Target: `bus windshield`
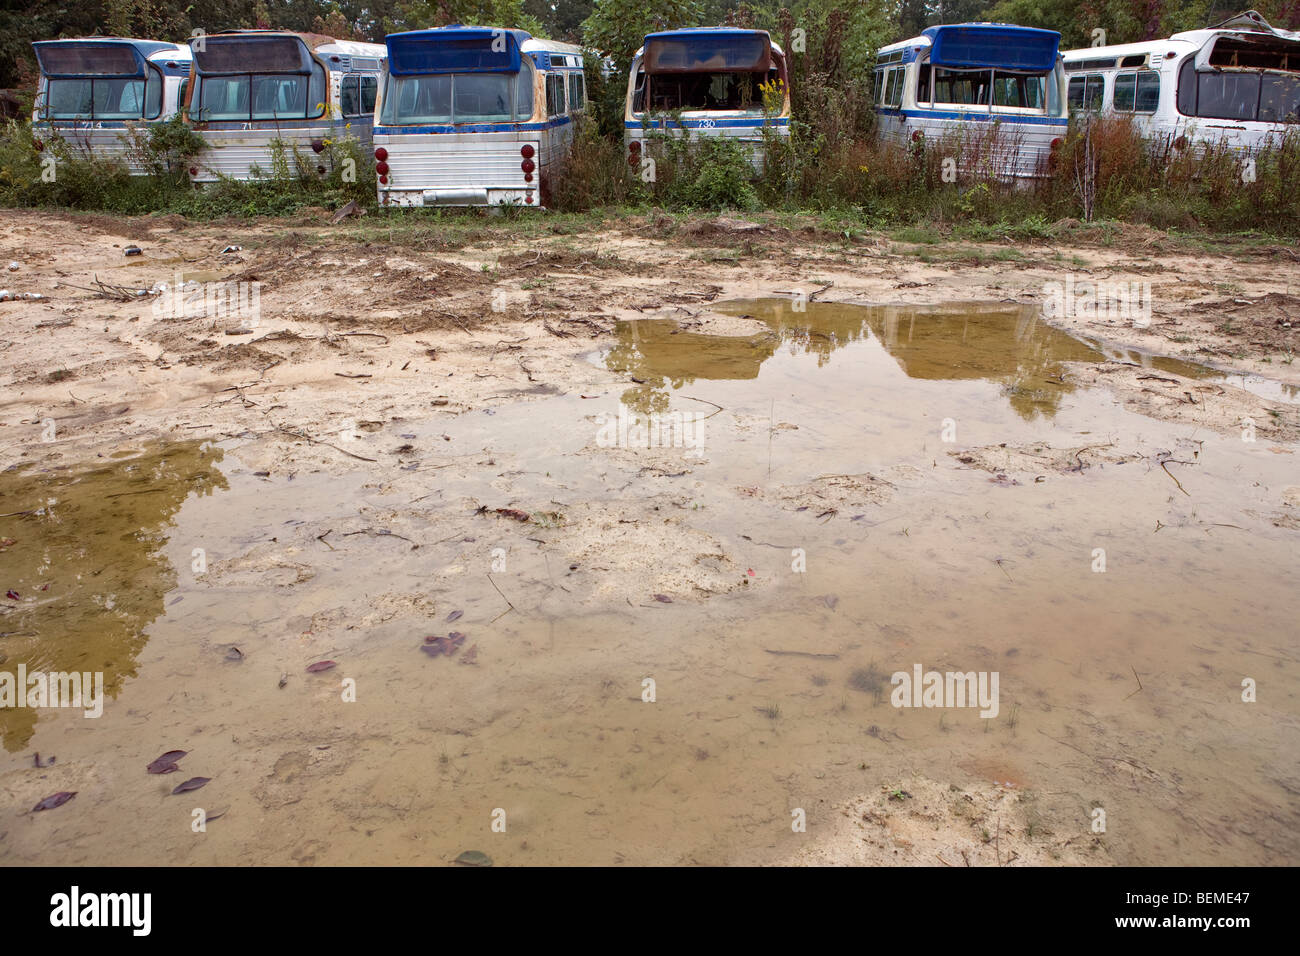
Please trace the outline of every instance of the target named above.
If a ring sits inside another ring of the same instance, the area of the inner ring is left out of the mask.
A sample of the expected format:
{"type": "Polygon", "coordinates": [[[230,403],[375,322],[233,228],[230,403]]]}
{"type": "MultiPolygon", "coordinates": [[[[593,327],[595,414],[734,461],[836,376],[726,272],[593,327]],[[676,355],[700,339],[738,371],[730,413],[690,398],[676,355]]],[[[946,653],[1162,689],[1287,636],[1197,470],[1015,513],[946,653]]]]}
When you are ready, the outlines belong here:
{"type": "Polygon", "coordinates": [[[46,93],[46,118],[58,120],[89,119],[125,120],[157,117],[161,111],[161,80],[151,71],[148,82],[143,78],[66,78],[49,80],[46,93]]]}
{"type": "Polygon", "coordinates": [[[382,123],[389,125],[448,125],[526,121],[533,113],[532,73],[525,69],[517,73],[481,72],[402,76],[391,77],[385,95],[382,123]]]}

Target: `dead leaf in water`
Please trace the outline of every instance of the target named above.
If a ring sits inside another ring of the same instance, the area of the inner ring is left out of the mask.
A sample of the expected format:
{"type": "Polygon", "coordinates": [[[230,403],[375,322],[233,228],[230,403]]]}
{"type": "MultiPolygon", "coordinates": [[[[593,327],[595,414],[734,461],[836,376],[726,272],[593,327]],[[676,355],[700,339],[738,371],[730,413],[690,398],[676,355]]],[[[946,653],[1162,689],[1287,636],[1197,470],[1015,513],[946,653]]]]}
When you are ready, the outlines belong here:
{"type": "Polygon", "coordinates": [[[457,857],[454,862],[462,865],[476,867],[489,867],[494,864],[490,857],[480,851],[471,850],[464,852],[457,857]]]}
{"type": "Polygon", "coordinates": [[[520,522],[527,522],[529,519],[529,513],[517,509],[501,508],[495,509],[497,514],[507,517],[520,522]]]}
{"type": "Polygon", "coordinates": [[[33,808],[33,812],[41,811],[56,808],[64,804],[74,797],[77,792],[58,792],[47,797],[42,800],[33,808]]]}
{"type": "Polygon", "coordinates": [[[309,673],[317,673],[329,670],[336,666],[336,662],[331,660],[323,660],[310,665],[305,669],[309,673]]]}
{"type": "Polygon", "coordinates": [[[209,782],[211,778],[199,777],[194,777],[183,782],[173,789],[172,794],[175,795],[199,789],[209,782]]]}
{"type": "Polygon", "coordinates": [[[445,622],[450,623],[455,621],[462,617],[464,612],[461,610],[455,610],[448,615],[445,622]]]}
{"type": "Polygon", "coordinates": [[[180,759],[187,755],[187,751],[174,750],[165,753],[147,765],[147,772],[151,774],[163,774],[173,772],[179,769],[176,764],[180,759]]]}
{"type": "Polygon", "coordinates": [[[672,598],[666,595],[662,594],[653,594],[653,599],[661,603],[673,603],[672,598]]]}

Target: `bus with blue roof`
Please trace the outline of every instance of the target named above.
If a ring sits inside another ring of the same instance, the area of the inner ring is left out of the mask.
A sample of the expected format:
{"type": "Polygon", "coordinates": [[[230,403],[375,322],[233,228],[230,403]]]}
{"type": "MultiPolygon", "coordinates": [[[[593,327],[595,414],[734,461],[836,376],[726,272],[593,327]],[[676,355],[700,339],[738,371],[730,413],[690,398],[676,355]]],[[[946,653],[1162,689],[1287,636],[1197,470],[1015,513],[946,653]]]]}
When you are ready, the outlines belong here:
{"type": "Polygon", "coordinates": [[[583,50],[570,44],[535,38],[523,30],[452,25],[446,27],[393,34],[386,37],[387,67],[381,82],[375,112],[374,142],[379,203],[385,206],[514,206],[544,209],[549,202],[551,185],[572,144],[575,120],[587,108],[583,50]]]}
{"type": "Polygon", "coordinates": [[[180,109],[191,64],[189,47],[166,42],[114,37],[95,37],[40,41],[32,44],[40,70],[32,118],[32,130],[38,151],[44,149],[47,140],[58,136],[89,158],[121,161],[137,176],[147,171],[139,161],[132,134],[152,123],[170,120],[180,109]]]}
{"type": "Polygon", "coordinates": [[[655,136],[686,137],[728,137],[741,143],[754,166],[761,167],[768,135],[788,139],[790,118],[789,71],[785,53],[766,31],[716,27],[662,31],[646,35],[631,64],[625,103],[624,129],[627,165],[637,169],[655,136]]]}
{"type": "Polygon", "coordinates": [[[386,51],[382,44],[338,40],[324,35],[268,30],[242,30],[198,36],[192,41],[193,75],[188,94],[188,120],[207,144],[189,170],[191,180],[199,185],[220,179],[251,180],[269,178],[279,172],[324,175],[330,171],[329,144],[350,136],[366,147],[370,143],[374,101],[386,51]],[[281,159],[290,168],[278,169],[281,159]]]}
{"type": "Polygon", "coordinates": [[[1066,136],[1069,119],[1059,33],[1048,30],[996,23],[967,23],[929,27],[919,36],[880,48],[873,73],[878,137],[903,149],[946,142],[954,145],[953,166],[963,172],[984,169],[1003,179],[1032,179],[1047,176],[1054,154],[1066,136]]]}

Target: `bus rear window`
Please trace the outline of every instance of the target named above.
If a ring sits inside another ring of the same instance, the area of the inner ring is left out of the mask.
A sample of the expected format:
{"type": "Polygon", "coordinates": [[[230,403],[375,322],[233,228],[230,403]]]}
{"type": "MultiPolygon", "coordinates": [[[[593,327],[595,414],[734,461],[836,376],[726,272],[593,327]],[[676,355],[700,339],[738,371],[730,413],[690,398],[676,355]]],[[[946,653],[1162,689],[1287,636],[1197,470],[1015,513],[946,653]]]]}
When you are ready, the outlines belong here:
{"type": "Polygon", "coordinates": [[[652,74],[648,78],[650,109],[657,111],[695,110],[761,111],[763,102],[759,85],[768,78],[765,73],[703,72],[688,73],[652,74]]]}
{"type": "Polygon", "coordinates": [[[1254,120],[1260,98],[1260,75],[1255,73],[1199,73],[1197,80],[1197,115],[1201,117],[1237,120],[1254,120]]]}
{"type": "Polygon", "coordinates": [[[531,70],[522,70],[518,73],[486,72],[400,76],[390,76],[384,98],[382,123],[389,125],[441,125],[510,122],[530,119],[533,109],[531,70]]]}
{"type": "Polygon", "coordinates": [[[993,83],[993,102],[995,106],[1037,110],[1042,111],[1045,106],[1045,77],[1040,75],[1011,74],[995,71],[993,83]]]}
{"type": "Polygon", "coordinates": [[[46,117],[55,120],[95,119],[100,120],[133,120],[157,118],[161,112],[162,83],[160,75],[151,69],[148,79],[98,78],[49,79],[46,94],[46,117]]]}
{"type": "Polygon", "coordinates": [[[1273,74],[1263,75],[1258,118],[1260,121],[1293,123],[1300,122],[1300,76],[1284,76],[1273,74]]]}
{"type": "Polygon", "coordinates": [[[990,100],[990,71],[957,71],[935,67],[934,72],[934,103],[962,105],[988,105],[990,100]]]}

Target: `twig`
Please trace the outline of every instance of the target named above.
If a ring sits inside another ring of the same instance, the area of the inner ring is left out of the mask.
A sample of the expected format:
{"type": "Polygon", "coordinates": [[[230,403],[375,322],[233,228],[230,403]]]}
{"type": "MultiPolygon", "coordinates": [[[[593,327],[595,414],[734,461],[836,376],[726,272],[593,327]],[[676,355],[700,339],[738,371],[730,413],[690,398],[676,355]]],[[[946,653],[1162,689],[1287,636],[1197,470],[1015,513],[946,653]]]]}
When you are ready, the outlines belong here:
{"type": "Polygon", "coordinates": [[[682,398],[699,402],[710,405],[717,409],[717,411],[706,417],[703,420],[713,417],[717,414],[724,410],[722,406],[707,400],[700,399],[690,396],[684,396],[683,394],[682,398]]]}
{"type": "Polygon", "coordinates": [[[364,457],[347,451],[331,443],[316,439],[303,433],[293,431],[282,426],[277,426],[275,430],[310,442],[316,444],[325,445],[353,458],[369,462],[376,462],[376,459],[364,457]]]}

